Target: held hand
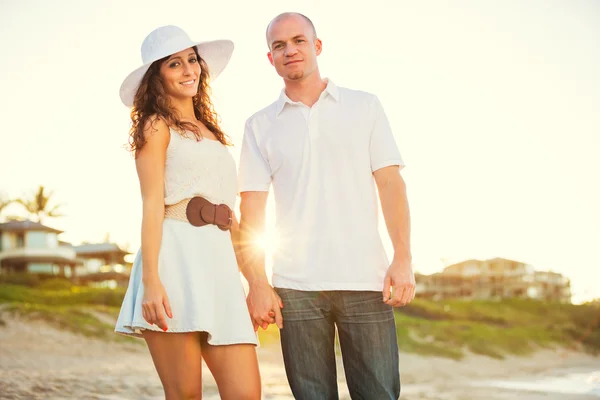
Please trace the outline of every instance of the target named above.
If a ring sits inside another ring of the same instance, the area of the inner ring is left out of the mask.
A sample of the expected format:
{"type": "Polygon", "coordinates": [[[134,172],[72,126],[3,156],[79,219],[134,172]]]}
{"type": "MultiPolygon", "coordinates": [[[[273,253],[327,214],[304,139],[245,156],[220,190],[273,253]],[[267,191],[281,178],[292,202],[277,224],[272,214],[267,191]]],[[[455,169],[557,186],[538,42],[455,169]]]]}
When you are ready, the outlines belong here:
{"type": "Polygon", "coordinates": [[[144,286],[144,294],[142,306],[143,317],[151,325],[155,324],[165,332],[168,330],[167,319],[166,321],[165,313],[169,318],[173,318],[170,303],[165,288],[159,280],[158,282],[150,284],[144,286]]]}
{"type": "Polygon", "coordinates": [[[396,307],[404,306],[410,303],[415,298],[415,280],[411,265],[409,261],[395,258],[387,271],[384,282],[383,297],[383,301],[387,304],[396,307]]]}
{"type": "Polygon", "coordinates": [[[247,306],[256,332],[260,326],[266,331],[269,324],[275,323],[281,330],[283,327],[283,320],[281,312],[283,305],[282,301],[275,291],[266,280],[257,280],[251,284],[247,298],[247,306]]]}

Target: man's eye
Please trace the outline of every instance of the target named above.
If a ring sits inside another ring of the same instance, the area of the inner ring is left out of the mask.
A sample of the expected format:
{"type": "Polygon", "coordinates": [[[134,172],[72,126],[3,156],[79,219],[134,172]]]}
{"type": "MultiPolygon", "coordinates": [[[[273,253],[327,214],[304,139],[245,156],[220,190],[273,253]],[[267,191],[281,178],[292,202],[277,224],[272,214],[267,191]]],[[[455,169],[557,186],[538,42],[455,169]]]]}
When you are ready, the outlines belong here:
{"type": "Polygon", "coordinates": [[[304,40],[302,39],[298,39],[297,42],[298,43],[304,42],[304,40]]]}

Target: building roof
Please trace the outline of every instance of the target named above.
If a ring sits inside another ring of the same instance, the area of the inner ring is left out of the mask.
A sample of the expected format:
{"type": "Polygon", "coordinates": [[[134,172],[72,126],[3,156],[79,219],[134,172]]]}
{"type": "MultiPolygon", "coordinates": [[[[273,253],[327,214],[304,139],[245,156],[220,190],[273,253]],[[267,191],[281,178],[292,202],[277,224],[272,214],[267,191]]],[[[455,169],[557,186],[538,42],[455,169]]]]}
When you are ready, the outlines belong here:
{"type": "Polygon", "coordinates": [[[471,263],[475,262],[476,263],[480,263],[484,261],[477,259],[468,259],[459,262],[448,265],[447,267],[458,265],[462,265],[467,263],[471,263]]]}
{"type": "Polygon", "coordinates": [[[124,255],[130,254],[129,252],[122,249],[115,243],[103,242],[105,243],[88,243],[77,246],[73,246],[78,256],[85,255],[91,255],[111,253],[116,253],[124,255]]]}
{"type": "Polygon", "coordinates": [[[559,276],[564,277],[564,275],[560,273],[552,271],[535,271],[535,274],[538,275],[544,275],[559,276]]]}
{"type": "Polygon", "coordinates": [[[506,261],[519,264],[526,264],[526,263],[512,259],[509,259],[500,257],[496,257],[494,258],[486,260],[489,262],[502,261],[506,261]]]}
{"type": "Polygon", "coordinates": [[[518,261],[510,259],[499,257],[495,257],[495,258],[483,260],[471,259],[466,260],[446,266],[444,269],[445,270],[450,268],[454,268],[468,264],[474,263],[478,264],[485,263],[491,263],[501,261],[510,262],[520,264],[525,264],[525,263],[518,261]]]}
{"type": "Polygon", "coordinates": [[[120,273],[113,271],[107,272],[100,272],[78,276],[79,280],[83,282],[99,282],[111,280],[121,281],[125,282],[129,280],[129,274],[124,273],[120,273]]]}
{"type": "Polygon", "coordinates": [[[82,260],[78,259],[73,259],[69,258],[59,255],[21,255],[17,256],[4,257],[2,260],[2,265],[7,265],[27,263],[49,263],[66,265],[70,265],[74,266],[83,264],[82,260]]]}
{"type": "Polygon", "coordinates": [[[469,263],[482,263],[483,261],[475,259],[469,259],[467,260],[466,260],[448,265],[442,269],[444,271],[452,269],[462,266],[469,263]]]}
{"type": "Polygon", "coordinates": [[[11,232],[41,231],[60,233],[63,233],[63,231],[48,227],[40,223],[27,220],[15,220],[2,223],[0,223],[0,232],[4,231],[11,232]]]}

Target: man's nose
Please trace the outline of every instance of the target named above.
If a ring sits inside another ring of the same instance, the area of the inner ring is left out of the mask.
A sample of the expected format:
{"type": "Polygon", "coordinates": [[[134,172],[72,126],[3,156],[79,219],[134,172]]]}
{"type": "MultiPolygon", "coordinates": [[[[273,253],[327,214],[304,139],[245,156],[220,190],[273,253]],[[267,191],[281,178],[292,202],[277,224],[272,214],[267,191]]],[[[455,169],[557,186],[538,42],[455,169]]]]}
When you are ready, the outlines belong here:
{"type": "Polygon", "coordinates": [[[293,55],[297,54],[298,49],[297,48],[295,45],[289,45],[291,46],[287,46],[284,54],[285,56],[290,57],[295,56],[293,55]]]}

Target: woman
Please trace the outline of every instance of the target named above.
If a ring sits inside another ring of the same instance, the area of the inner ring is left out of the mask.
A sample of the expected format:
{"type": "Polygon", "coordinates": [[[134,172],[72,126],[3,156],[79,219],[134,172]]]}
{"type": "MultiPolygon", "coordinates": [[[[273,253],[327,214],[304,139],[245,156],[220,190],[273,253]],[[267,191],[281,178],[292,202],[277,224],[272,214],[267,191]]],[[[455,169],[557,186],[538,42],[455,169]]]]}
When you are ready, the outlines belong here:
{"type": "Polygon", "coordinates": [[[121,86],[120,95],[124,104],[131,108],[130,146],[135,156],[143,203],[141,247],[134,262],[128,289],[125,296],[115,332],[145,338],[165,391],[166,399],[198,399],[202,397],[202,358],[206,362],[216,381],[222,399],[260,399],[260,380],[256,352],[257,339],[246,305],[233,245],[238,234],[236,217],[233,211],[236,195],[236,166],[226,146],[229,141],[220,128],[209,97],[208,79],[214,80],[226,66],[234,49],[231,41],[192,42],[184,31],[174,25],[156,29],[147,36],[142,45],[143,65],[128,76],[121,86]]]}

